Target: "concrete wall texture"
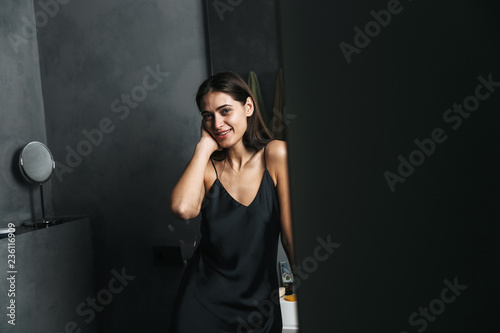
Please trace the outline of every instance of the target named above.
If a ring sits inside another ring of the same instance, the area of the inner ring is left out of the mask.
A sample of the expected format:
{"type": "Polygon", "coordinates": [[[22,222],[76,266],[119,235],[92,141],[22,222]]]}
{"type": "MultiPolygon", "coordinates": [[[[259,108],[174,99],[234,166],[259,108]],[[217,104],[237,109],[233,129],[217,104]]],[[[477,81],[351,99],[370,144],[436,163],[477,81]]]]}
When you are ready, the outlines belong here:
{"type": "Polygon", "coordinates": [[[153,245],[182,245],[186,256],[192,251],[200,221],[176,221],[167,209],[168,195],[191,155],[199,135],[198,124],[200,118],[194,100],[197,87],[207,75],[202,3],[198,1],[73,1],[60,6],[59,10],[39,32],[40,58],[48,140],[58,165],[53,184],[54,206],[57,214],[86,213],[93,217],[95,232],[97,288],[105,286],[110,278],[106,275],[112,268],[123,267],[137,279],[100,314],[99,327],[104,332],[132,332],[147,329],[157,331],[168,326],[170,309],[182,269],[153,266],[153,245]]]}
{"type": "MultiPolygon", "coordinates": [[[[0,323],[2,333],[27,332],[59,332],[76,331],[91,333],[96,332],[96,310],[93,310],[89,300],[98,299],[111,302],[122,292],[126,291],[126,286],[121,287],[119,282],[113,281],[112,286],[115,293],[94,290],[94,259],[91,224],[89,218],[82,218],[77,220],[39,230],[22,233],[22,227],[17,228],[15,238],[0,238],[0,254],[11,253],[14,259],[8,263],[7,258],[0,260],[0,270],[5,277],[0,285],[2,308],[0,323]]],[[[121,266],[113,271],[107,271],[108,281],[116,274],[121,275],[121,266]]]]}
{"type": "Polygon", "coordinates": [[[4,224],[14,221],[19,222],[37,214],[38,189],[25,185],[16,169],[15,154],[27,141],[36,140],[47,143],[56,161],[56,171],[50,182],[53,198],[49,196],[55,215],[87,214],[91,216],[94,230],[96,281],[96,291],[109,284],[109,271],[125,268],[127,273],[135,276],[134,282],[98,315],[98,331],[113,332],[162,331],[168,326],[170,309],[183,268],[153,267],[153,245],[178,245],[182,247],[184,257],[189,257],[198,238],[199,220],[185,221],[174,220],[167,207],[168,195],[190,157],[199,136],[199,116],[194,99],[197,86],[208,76],[202,1],[161,1],[157,0],[111,1],[48,0],[44,1],[2,2],[0,21],[1,117],[0,147],[2,174],[0,221],[4,224]],[[7,35],[12,31],[24,38],[15,50],[7,35]]]}
{"type": "MultiPolygon", "coordinates": [[[[0,227],[4,227],[10,222],[20,223],[22,221],[41,217],[39,191],[37,187],[31,186],[20,176],[18,165],[18,155],[23,146],[33,140],[46,143],[45,117],[44,113],[41,87],[38,50],[34,20],[33,2],[29,0],[22,1],[2,1],[2,9],[0,13],[0,117],[0,167],[2,171],[0,177],[0,227]]],[[[47,186],[47,208],[50,209],[50,186],[47,186]]]]}

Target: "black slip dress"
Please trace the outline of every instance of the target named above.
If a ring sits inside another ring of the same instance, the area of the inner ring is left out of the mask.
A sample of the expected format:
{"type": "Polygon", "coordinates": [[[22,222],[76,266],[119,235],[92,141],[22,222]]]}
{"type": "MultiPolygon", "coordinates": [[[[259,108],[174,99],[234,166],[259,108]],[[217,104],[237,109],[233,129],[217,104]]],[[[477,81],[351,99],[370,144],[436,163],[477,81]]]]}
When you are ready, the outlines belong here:
{"type": "Polygon", "coordinates": [[[226,190],[220,181],[212,160],[217,177],[203,202],[201,228],[202,237],[198,246],[184,273],[174,306],[171,320],[170,333],[218,333],[227,332],[248,333],[282,333],[282,322],[278,291],[277,254],[280,225],[279,203],[273,181],[267,169],[264,150],[265,168],[260,187],[252,203],[246,206],[236,201],[226,190]]]}

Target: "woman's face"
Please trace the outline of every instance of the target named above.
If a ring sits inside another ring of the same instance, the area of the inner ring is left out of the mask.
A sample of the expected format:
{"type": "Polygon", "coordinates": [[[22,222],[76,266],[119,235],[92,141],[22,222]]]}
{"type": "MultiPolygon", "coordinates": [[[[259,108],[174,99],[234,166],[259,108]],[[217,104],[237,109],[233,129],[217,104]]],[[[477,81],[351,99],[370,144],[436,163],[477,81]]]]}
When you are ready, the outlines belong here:
{"type": "Polygon", "coordinates": [[[206,130],[209,132],[222,148],[228,148],[240,143],[247,128],[247,118],[253,114],[254,108],[251,97],[247,98],[245,104],[235,100],[228,94],[220,92],[212,92],[207,94],[202,98],[201,107],[202,120],[206,130]]]}

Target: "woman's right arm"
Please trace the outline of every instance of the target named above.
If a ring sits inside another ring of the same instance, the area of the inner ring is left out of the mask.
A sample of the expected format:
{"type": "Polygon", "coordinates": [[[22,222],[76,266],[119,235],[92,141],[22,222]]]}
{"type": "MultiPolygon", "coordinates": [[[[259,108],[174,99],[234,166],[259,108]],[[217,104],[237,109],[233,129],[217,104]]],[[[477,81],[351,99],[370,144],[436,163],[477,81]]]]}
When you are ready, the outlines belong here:
{"type": "Polygon", "coordinates": [[[219,148],[217,143],[206,130],[202,129],[202,134],[200,140],[196,146],[194,154],[191,160],[188,164],[181,177],[175,186],[171,194],[170,201],[170,208],[175,217],[186,220],[194,218],[199,214],[205,193],[204,177],[206,168],[212,153],[219,148]]]}

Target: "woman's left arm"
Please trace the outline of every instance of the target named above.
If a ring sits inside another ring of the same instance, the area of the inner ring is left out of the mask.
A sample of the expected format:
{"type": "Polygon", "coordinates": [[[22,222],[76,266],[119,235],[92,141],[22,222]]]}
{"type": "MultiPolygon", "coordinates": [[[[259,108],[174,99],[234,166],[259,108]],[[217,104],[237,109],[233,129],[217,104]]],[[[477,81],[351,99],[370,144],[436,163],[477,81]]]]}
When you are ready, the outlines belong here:
{"type": "Polygon", "coordinates": [[[279,198],[280,210],[281,234],[281,239],[283,247],[290,263],[290,267],[294,267],[294,256],[293,243],[292,226],[291,209],[289,185],[288,162],[286,142],[279,140],[274,140],[267,144],[266,150],[267,160],[271,162],[272,166],[272,170],[275,176],[277,194],[279,198]]]}

